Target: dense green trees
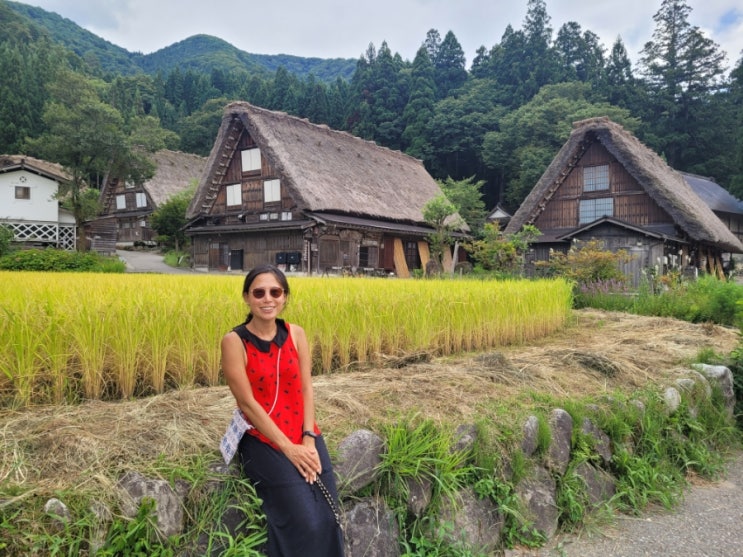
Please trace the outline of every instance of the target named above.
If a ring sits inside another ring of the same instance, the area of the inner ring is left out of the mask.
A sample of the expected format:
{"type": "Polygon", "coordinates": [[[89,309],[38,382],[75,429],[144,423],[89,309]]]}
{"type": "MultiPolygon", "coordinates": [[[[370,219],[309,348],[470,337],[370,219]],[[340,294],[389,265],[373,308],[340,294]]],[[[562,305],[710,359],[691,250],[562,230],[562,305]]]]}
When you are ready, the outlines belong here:
{"type": "MultiPolygon", "coordinates": [[[[428,31],[413,61],[404,60],[384,42],[378,49],[372,44],[359,58],[351,80],[296,73],[298,59],[277,59],[274,73],[214,64],[205,72],[192,64],[180,67],[173,58],[178,49],[168,51],[169,65],[153,74],[122,73],[106,67],[104,55],[93,66],[58,45],[0,2],[0,73],[6,77],[0,84],[0,152],[34,150],[59,162],[70,161],[61,151],[45,147],[53,117],[59,120],[68,97],[45,86],[62,71],[83,75],[96,92],[95,117],[110,116],[101,128],[117,150],[161,145],[206,155],[212,147],[224,105],[237,99],[304,117],[408,153],[422,160],[434,178],[476,182],[487,208],[499,202],[512,211],[516,209],[567,138],[574,120],[605,114],[624,125],[678,169],[711,176],[738,196],[743,195],[743,73],[740,60],[728,76],[723,52],[691,22],[691,9],[684,0],[660,0],[653,35],[647,42],[635,70],[620,36],[607,51],[595,33],[572,20],[553,33],[545,0],[529,0],[521,29],[508,25],[498,43],[480,48],[468,71],[462,48],[453,32],[428,31]]],[[[240,58],[235,51],[209,50],[216,55],[240,58]]],[[[178,48],[189,47],[192,58],[195,40],[178,48]]],[[[101,168],[84,170],[100,176],[101,168]]]]}
{"type": "Polygon", "coordinates": [[[159,148],[164,144],[147,126],[153,122],[141,119],[130,137],[125,131],[127,127],[120,112],[100,99],[95,82],[73,71],[62,71],[49,86],[50,100],[45,103],[43,115],[44,130],[39,137],[26,139],[26,147],[31,154],[62,164],[70,175],[70,181],[60,184],[59,196],[72,212],[77,223],[80,236],[78,246],[83,250],[85,246],[82,223],[96,214],[95,200],[99,197],[95,189],[108,176],[115,176],[123,180],[141,183],[152,175],[155,168],[144,152],[147,147],[159,148]],[[134,145],[133,138],[140,140],[140,145],[134,145]]]}

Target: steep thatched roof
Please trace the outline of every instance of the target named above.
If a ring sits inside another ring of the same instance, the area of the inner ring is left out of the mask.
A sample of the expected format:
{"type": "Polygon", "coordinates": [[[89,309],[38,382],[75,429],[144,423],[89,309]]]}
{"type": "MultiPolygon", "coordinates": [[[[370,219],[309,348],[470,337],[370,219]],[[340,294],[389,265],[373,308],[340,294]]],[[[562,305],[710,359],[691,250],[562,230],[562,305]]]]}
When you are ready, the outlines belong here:
{"type": "Polygon", "coordinates": [[[715,246],[734,253],[743,253],[743,245],[702,200],[697,196],[681,174],[671,168],[654,152],[621,126],[604,117],[576,122],[572,133],[533,189],[513,216],[506,230],[512,232],[518,231],[524,224],[533,223],[544,206],[551,187],[559,181],[571,158],[580,151],[584,143],[594,137],[607,149],[661,208],[665,210],[678,226],[694,241],[715,246]]]}
{"type": "Polygon", "coordinates": [[[258,108],[242,101],[226,106],[222,123],[198,191],[188,210],[188,219],[205,212],[213,201],[215,187],[220,183],[220,166],[235,147],[231,143],[244,127],[281,175],[283,186],[287,187],[301,210],[337,213],[401,222],[424,223],[422,209],[427,202],[442,193],[437,183],[428,173],[421,162],[400,152],[391,150],[342,132],[279,112],[258,108]]]}
{"type": "Polygon", "coordinates": [[[143,186],[158,207],[175,195],[187,190],[193,183],[197,183],[201,178],[206,165],[207,159],[198,155],[168,150],[160,150],[153,154],[153,161],[156,166],[155,172],[152,178],[144,183],[143,186]]]}
{"type": "Polygon", "coordinates": [[[71,180],[71,178],[61,165],[24,155],[0,155],[0,173],[4,173],[19,170],[27,170],[59,182],[71,180]]]}

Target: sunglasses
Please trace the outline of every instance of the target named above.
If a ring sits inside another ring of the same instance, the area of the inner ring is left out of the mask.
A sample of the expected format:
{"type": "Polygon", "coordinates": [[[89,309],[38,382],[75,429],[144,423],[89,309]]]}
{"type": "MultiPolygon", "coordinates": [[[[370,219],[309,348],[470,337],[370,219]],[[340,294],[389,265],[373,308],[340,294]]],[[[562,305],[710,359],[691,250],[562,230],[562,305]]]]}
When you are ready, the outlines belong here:
{"type": "Polygon", "coordinates": [[[268,289],[264,288],[256,288],[251,291],[252,296],[257,299],[261,299],[265,297],[267,292],[269,293],[272,298],[277,299],[281,297],[284,293],[283,288],[277,287],[273,287],[268,289]]]}

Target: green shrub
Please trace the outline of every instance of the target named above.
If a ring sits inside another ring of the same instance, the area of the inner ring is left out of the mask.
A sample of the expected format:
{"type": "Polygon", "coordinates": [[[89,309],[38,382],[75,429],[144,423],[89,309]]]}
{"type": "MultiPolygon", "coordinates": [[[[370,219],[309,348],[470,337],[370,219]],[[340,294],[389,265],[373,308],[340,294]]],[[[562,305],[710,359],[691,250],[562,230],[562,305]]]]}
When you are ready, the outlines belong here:
{"type": "Polygon", "coordinates": [[[105,257],[93,252],[74,252],[48,248],[42,250],[36,249],[18,250],[0,257],[0,270],[21,271],[68,272],[90,272],[121,273],[125,272],[125,264],[116,257],[105,257]]]}
{"type": "Polygon", "coordinates": [[[628,261],[632,258],[624,249],[614,252],[604,249],[603,243],[597,240],[593,240],[585,242],[576,242],[567,253],[555,252],[551,253],[549,261],[536,261],[537,267],[541,268],[550,276],[561,276],[573,281],[578,285],[586,285],[606,281],[611,281],[619,283],[626,281],[626,277],[620,269],[620,264],[628,261]]]}
{"type": "Polygon", "coordinates": [[[14,237],[14,233],[10,227],[2,225],[0,225],[0,258],[10,252],[11,248],[12,241],[14,237]]]}

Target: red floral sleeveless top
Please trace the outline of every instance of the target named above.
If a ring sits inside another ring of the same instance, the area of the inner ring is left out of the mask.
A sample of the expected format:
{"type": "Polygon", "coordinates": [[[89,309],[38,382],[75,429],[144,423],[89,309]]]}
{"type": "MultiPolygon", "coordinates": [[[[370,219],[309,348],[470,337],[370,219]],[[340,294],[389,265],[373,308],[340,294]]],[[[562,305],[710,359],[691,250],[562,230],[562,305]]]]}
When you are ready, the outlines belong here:
{"type": "MultiPolygon", "coordinates": [[[[277,318],[277,336],[271,341],[262,340],[248,331],[244,324],[234,329],[243,341],[247,356],[246,372],[255,399],[260,404],[283,433],[295,444],[301,443],[304,417],[304,401],[302,395],[302,381],[298,353],[289,332],[289,324],[277,318]]],[[[276,448],[275,444],[255,428],[251,428],[247,433],[276,448]]],[[[320,432],[315,425],[315,433],[320,432]]]]}

